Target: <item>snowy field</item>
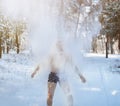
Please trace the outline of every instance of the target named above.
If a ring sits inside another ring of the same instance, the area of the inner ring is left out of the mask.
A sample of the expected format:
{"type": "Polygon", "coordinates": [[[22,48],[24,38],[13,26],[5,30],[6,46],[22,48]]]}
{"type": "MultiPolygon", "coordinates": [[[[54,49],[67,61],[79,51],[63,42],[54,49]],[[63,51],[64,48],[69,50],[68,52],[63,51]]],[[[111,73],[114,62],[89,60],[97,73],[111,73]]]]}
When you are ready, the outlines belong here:
{"type": "MultiPolygon", "coordinates": [[[[79,79],[74,73],[69,73],[68,79],[70,84],[74,99],[74,106],[120,106],[120,84],[119,86],[120,78],[120,68],[116,68],[120,65],[120,55],[110,55],[108,59],[105,58],[105,55],[91,54],[86,54],[84,60],[83,70],[82,71],[85,76],[87,80],[87,83],[83,84],[79,79]]],[[[3,57],[0,61],[0,106],[46,106],[47,88],[47,74],[43,71],[37,75],[34,79],[31,79],[30,75],[35,66],[35,63],[31,57],[32,57],[29,53],[25,52],[27,53],[14,54],[14,53],[10,54],[6,55],[8,54],[3,55],[3,57]]],[[[66,102],[65,97],[61,89],[58,84],[55,94],[53,106],[66,106],[66,102]]]]}

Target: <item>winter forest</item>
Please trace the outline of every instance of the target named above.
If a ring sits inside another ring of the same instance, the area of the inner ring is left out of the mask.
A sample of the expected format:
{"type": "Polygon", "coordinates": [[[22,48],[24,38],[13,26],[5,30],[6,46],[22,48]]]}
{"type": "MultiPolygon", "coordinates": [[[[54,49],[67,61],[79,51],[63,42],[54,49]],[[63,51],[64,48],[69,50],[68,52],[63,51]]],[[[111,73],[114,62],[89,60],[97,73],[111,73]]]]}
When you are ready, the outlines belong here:
{"type": "Polygon", "coordinates": [[[57,106],[120,106],[120,88],[119,84],[120,78],[120,0],[0,0],[0,106],[57,106]],[[53,89],[49,93],[49,81],[50,73],[54,70],[64,70],[61,74],[57,76],[58,72],[55,72],[54,78],[58,77],[58,82],[55,87],[55,92],[53,89]],[[60,78],[64,80],[68,79],[69,87],[67,90],[67,83],[63,82],[64,87],[60,81],[60,78]],[[49,105],[49,98],[52,91],[54,91],[53,97],[49,105]],[[61,44],[62,45],[63,52],[67,53],[62,57],[61,55],[61,44]],[[66,97],[71,94],[72,99],[66,97]],[[40,69],[36,67],[40,65],[40,69]],[[68,92],[70,87],[70,93],[68,92]]]}

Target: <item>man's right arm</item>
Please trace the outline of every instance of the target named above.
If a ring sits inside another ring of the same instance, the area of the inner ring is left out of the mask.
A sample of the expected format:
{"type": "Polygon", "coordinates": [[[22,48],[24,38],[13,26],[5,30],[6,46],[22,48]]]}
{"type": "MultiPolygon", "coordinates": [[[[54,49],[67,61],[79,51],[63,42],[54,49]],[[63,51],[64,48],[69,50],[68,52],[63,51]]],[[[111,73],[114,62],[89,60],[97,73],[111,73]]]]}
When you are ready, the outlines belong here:
{"type": "Polygon", "coordinates": [[[40,67],[39,64],[35,69],[33,73],[31,74],[31,78],[34,78],[35,74],[39,71],[40,67]]]}

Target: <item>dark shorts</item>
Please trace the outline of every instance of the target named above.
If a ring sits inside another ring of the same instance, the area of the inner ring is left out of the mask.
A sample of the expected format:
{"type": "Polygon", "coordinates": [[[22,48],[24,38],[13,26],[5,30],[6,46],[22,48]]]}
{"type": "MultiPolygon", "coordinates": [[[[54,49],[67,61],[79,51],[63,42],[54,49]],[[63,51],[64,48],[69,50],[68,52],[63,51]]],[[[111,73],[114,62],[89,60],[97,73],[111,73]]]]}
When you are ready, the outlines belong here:
{"type": "Polygon", "coordinates": [[[59,80],[59,78],[56,73],[52,72],[50,74],[49,73],[48,82],[52,82],[57,83],[59,80]]]}

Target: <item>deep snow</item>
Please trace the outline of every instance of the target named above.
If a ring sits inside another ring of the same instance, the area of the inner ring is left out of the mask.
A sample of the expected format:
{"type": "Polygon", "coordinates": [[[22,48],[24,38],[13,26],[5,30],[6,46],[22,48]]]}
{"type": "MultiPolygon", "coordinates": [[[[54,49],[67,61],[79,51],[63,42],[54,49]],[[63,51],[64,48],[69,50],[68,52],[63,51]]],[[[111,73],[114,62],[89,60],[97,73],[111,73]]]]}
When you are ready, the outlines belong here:
{"type": "MultiPolygon", "coordinates": [[[[109,55],[108,59],[105,58],[105,55],[95,54],[85,54],[84,60],[83,63],[82,71],[87,80],[86,84],[81,83],[78,76],[74,73],[70,72],[68,75],[68,80],[70,84],[72,92],[74,99],[74,106],[120,106],[120,88],[119,84],[120,80],[120,68],[116,67],[120,65],[120,55],[109,55]]],[[[47,88],[47,76],[46,72],[42,71],[33,79],[32,80],[30,76],[34,68],[36,63],[32,57],[33,56],[28,53],[30,52],[26,52],[18,54],[13,53],[9,54],[4,54],[2,59],[0,61],[0,106],[46,106],[47,88]]],[[[66,106],[66,102],[65,97],[61,89],[58,84],[56,91],[55,90],[54,105],[52,106],[66,106]]]]}

